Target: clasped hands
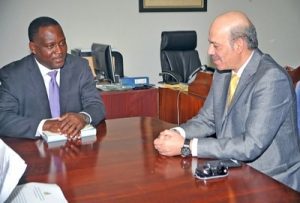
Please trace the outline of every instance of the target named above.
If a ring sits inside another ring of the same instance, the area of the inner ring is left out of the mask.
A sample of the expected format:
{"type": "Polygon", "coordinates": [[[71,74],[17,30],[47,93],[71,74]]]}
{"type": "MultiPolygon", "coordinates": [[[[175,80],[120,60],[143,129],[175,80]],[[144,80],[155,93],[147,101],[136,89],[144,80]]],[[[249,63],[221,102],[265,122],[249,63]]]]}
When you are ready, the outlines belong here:
{"type": "Polygon", "coordinates": [[[48,120],[44,123],[43,127],[43,131],[48,131],[67,135],[67,136],[69,140],[73,140],[80,139],[80,132],[82,128],[86,125],[85,121],[82,116],[78,113],[67,113],[56,119],[48,120]]]}
{"type": "Polygon", "coordinates": [[[167,156],[173,156],[180,155],[181,153],[181,149],[184,143],[184,139],[177,131],[173,130],[163,130],[159,135],[154,141],[154,146],[157,151],[161,154],[167,156]]]}

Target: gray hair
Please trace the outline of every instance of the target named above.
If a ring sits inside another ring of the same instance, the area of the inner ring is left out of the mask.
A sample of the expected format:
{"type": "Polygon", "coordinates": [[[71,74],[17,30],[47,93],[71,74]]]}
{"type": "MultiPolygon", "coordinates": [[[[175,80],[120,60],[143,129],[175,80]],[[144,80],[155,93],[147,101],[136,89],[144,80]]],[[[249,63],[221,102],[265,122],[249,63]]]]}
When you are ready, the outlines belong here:
{"type": "Polygon", "coordinates": [[[230,37],[231,45],[233,45],[233,43],[236,39],[240,38],[244,38],[247,44],[248,49],[254,49],[258,47],[258,43],[256,30],[255,26],[251,23],[250,22],[249,26],[238,26],[231,29],[230,37]]]}

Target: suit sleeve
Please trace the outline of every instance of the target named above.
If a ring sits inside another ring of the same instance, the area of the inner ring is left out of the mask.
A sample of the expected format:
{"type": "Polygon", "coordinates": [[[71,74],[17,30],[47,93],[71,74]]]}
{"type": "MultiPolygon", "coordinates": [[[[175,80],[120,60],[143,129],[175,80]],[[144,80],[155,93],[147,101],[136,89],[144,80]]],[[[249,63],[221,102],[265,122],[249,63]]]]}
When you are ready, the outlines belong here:
{"type": "Polygon", "coordinates": [[[92,125],[96,125],[102,120],[105,118],[105,111],[104,104],[98,90],[96,89],[96,85],[89,67],[88,66],[86,61],[85,66],[87,66],[83,68],[83,73],[80,79],[80,94],[83,109],[82,110],[82,111],[87,113],[91,116],[92,120],[92,125]]]}
{"type": "Polygon", "coordinates": [[[205,101],[204,105],[200,110],[196,116],[189,120],[185,123],[180,125],[185,131],[186,135],[186,137],[190,139],[194,137],[198,138],[210,136],[216,133],[215,129],[215,125],[213,99],[214,86],[212,85],[210,89],[209,93],[205,101]]]}
{"type": "Polygon", "coordinates": [[[23,91],[21,90],[17,90],[16,88],[15,82],[11,80],[9,76],[4,71],[0,70],[0,136],[7,136],[16,137],[29,138],[34,139],[38,125],[41,119],[20,115],[19,111],[21,110],[19,105],[20,101],[18,99],[14,94],[18,91],[23,91]]]}

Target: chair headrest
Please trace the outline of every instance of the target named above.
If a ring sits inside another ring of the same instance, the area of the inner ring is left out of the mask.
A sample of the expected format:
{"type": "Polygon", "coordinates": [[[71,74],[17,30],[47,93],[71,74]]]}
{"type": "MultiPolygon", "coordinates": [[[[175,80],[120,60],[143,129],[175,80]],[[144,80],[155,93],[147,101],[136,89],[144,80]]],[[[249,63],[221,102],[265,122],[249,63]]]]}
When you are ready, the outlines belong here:
{"type": "Polygon", "coordinates": [[[196,48],[197,44],[197,35],[195,31],[163,31],[161,35],[161,50],[193,50],[196,48]]]}

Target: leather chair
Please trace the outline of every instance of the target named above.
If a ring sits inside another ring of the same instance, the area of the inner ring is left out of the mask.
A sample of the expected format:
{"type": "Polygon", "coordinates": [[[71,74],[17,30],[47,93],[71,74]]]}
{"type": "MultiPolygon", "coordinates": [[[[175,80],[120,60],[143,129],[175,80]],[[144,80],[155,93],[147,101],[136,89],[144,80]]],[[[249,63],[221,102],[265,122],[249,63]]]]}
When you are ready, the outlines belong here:
{"type": "Polygon", "coordinates": [[[121,79],[122,78],[124,77],[123,61],[123,57],[121,53],[117,51],[112,51],[112,55],[115,65],[115,75],[119,75],[121,79]]]}
{"type": "Polygon", "coordinates": [[[71,52],[72,55],[79,56],[88,60],[88,63],[94,77],[94,78],[96,77],[96,73],[95,71],[93,57],[91,51],[83,51],[79,49],[72,49],[71,52]]]}
{"type": "MultiPolygon", "coordinates": [[[[72,55],[74,55],[82,57],[87,59],[89,63],[89,65],[92,71],[94,78],[96,78],[96,73],[95,66],[96,66],[94,57],[92,51],[86,51],[84,52],[79,49],[72,49],[71,52],[72,55]]],[[[123,58],[122,54],[120,52],[116,51],[111,51],[112,58],[114,62],[115,69],[114,73],[115,75],[119,75],[120,79],[124,77],[123,58]]]]}
{"type": "Polygon", "coordinates": [[[197,35],[195,31],[164,31],[161,35],[160,57],[161,61],[161,67],[162,71],[159,75],[163,77],[163,82],[171,84],[175,84],[180,82],[184,83],[188,83],[189,79],[197,72],[201,69],[201,62],[197,50],[195,49],[197,45],[197,35]]]}
{"type": "Polygon", "coordinates": [[[285,66],[284,68],[286,69],[288,73],[292,80],[294,86],[296,87],[296,84],[299,80],[300,82],[300,66],[296,67],[298,68],[293,68],[289,66],[285,66]]]}

